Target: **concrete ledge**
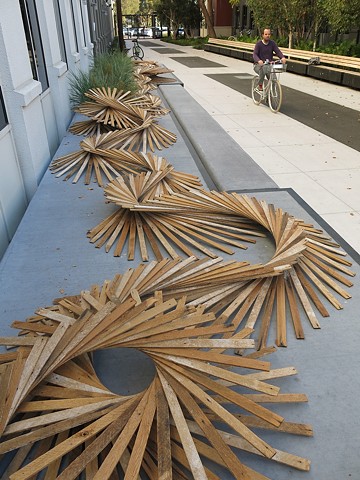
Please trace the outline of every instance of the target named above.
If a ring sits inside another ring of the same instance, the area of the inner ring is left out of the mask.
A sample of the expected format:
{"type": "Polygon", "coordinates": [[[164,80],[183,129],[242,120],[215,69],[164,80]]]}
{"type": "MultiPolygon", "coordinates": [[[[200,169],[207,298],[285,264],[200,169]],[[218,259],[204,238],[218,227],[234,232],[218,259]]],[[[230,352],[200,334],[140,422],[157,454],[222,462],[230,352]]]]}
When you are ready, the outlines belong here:
{"type": "Polygon", "coordinates": [[[252,52],[248,52],[244,51],[244,55],[243,56],[244,60],[252,62],[254,62],[253,57],[253,56],[252,52]]]}
{"type": "Polygon", "coordinates": [[[239,59],[240,60],[244,60],[244,56],[245,52],[241,50],[237,49],[229,48],[206,44],[204,48],[205,51],[208,51],[212,53],[220,54],[226,56],[230,56],[233,58],[239,59]]]}
{"type": "MultiPolygon", "coordinates": [[[[353,377],[360,365],[358,340],[360,336],[360,325],[358,318],[360,293],[358,280],[354,282],[351,292],[353,298],[347,302],[344,309],[337,312],[331,307],[331,318],[322,320],[321,331],[312,329],[303,311],[302,316],[306,340],[296,341],[289,327],[290,348],[280,350],[270,358],[272,369],[295,365],[300,374],[286,378],[285,392],[305,392],[309,399],[308,403],[283,405],[280,412],[285,414],[286,419],[314,425],[315,436],[306,438],[294,435],[289,448],[289,435],[268,431],[265,439],[280,450],[290,450],[312,461],[310,473],[291,469],[275,462],[265,462],[257,455],[245,456],[247,465],[271,478],[279,480],[315,480],[332,479],[357,478],[359,462],[354,445],[359,438],[358,418],[360,417],[359,384],[353,377]]],[[[72,184],[47,172],[33,198],[17,232],[0,265],[0,323],[1,335],[15,335],[9,324],[14,320],[24,320],[41,306],[50,305],[55,297],[76,294],[139,265],[138,261],[128,262],[125,255],[116,258],[102,249],[97,249],[86,239],[86,232],[106,217],[116,207],[105,203],[103,190],[95,186],[85,186],[82,181],[72,184]]],[[[178,85],[159,87],[169,103],[179,110],[161,120],[171,131],[175,125],[171,118],[178,118],[191,134],[199,152],[201,148],[213,160],[209,164],[214,172],[219,174],[219,183],[228,181],[237,192],[258,183],[265,189],[269,184],[268,179],[250,164],[247,156],[241,156],[241,148],[229,147],[230,137],[213,121],[212,125],[205,120],[209,116],[196,101],[191,101],[186,91],[178,85]],[[217,144],[221,142],[226,147],[222,152],[217,144]],[[259,174],[259,179],[255,182],[253,173],[259,174]],[[231,180],[223,178],[226,171],[231,180]]],[[[272,191],[254,191],[250,193],[308,223],[317,223],[312,212],[287,192],[276,189],[272,191]]],[[[107,373],[109,379],[141,391],[146,385],[139,387],[139,370],[145,371],[143,362],[128,361],[130,381],[118,372],[123,363],[114,363],[116,370],[97,366],[97,372],[102,380],[107,373]]],[[[237,260],[261,263],[268,261],[273,244],[266,239],[257,239],[257,244],[238,253],[237,260]]],[[[80,138],[68,134],[63,140],[56,157],[78,150],[80,138]]],[[[171,156],[183,142],[180,137],[178,142],[163,153],[173,164],[171,156]]],[[[191,173],[184,160],[189,156],[183,152],[184,156],[178,159],[182,171],[191,173]]],[[[222,480],[230,480],[232,476],[218,468],[217,473],[222,480]]],[[[269,329],[269,346],[275,343],[274,330],[269,329]]],[[[350,268],[359,277],[360,270],[357,263],[350,268]]]]}
{"type": "Polygon", "coordinates": [[[289,72],[307,76],[306,75],[308,74],[307,70],[308,68],[308,64],[300,61],[289,59],[287,61],[287,71],[289,72]]]}
{"type": "Polygon", "coordinates": [[[308,65],[307,74],[309,76],[333,83],[342,84],[342,79],[344,71],[342,70],[330,67],[318,65],[308,65]]]}
{"type": "Polygon", "coordinates": [[[27,82],[19,88],[14,91],[17,99],[21,107],[27,107],[32,101],[40,96],[42,92],[42,87],[40,82],[36,80],[31,79],[31,80],[27,82]]]}
{"type": "Polygon", "coordinates": [[[245,59],[244,58],[244,53],[246,52],[239,50],[231,50],[231,57],[241,60],[245,59]]]}
{"type": "Polygon", "coordinates": [[[225,56],[231,56],[231,49],[224,47],[219,47],[219,53],[225,56]]]}
{"type": "Polygon", "coordinates": [[[269,188],[277,188],[276,184],[226,132],[185,90],[176,86],[161,85],[160,90],[165,100],[176,118],[213,182],[219,190],[251,190],[269,188]]]}
{"type": "Polygon", "coordinates": [[[345,70],[343,74],[342,85],[355,89],[360,90],[360,72],[345,72],[345,70]]]}
{"type": "Polygon", "coordinates": [[[204,49],[206,51],[213,53],[219,54],[220,52],[220,47],[218,46],[207,44],[205,44],[204,49]]]}

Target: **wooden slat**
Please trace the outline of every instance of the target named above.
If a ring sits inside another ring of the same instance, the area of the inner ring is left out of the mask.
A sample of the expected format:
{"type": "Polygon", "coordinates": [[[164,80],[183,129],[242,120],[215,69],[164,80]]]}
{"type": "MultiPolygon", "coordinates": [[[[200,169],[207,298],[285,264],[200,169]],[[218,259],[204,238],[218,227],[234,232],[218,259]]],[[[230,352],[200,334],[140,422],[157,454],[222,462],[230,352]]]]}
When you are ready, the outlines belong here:
{"type": "Polygon", "coordinates": [[[160,371],[158,373],[164,393],[167,399],[168,404],[183,446],[194,480],[207,480],[207,476],[203,465],[194,443],[193,439],[190,433],[178,400],[176,395],[171,386],[160,371]]]}

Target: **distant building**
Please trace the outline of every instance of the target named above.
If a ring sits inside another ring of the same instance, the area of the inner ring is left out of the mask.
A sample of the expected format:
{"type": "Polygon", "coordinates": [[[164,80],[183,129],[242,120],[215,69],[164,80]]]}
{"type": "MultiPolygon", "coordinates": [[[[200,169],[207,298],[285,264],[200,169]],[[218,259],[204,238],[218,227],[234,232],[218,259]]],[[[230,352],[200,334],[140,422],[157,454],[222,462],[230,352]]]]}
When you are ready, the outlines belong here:
{"type": "MultiPolygon", "coordinates": [[[[216,33],[218,37],[223,36],[228,36],[232,35],[233,17],[233,8],[230,4],[228,0],[213,0],[214,18],[214,24],[216,33]]],[[[200,36],[207,36],[208,33],[206,25],[204,21],[201,26],[200,32],[200,36]]]]}
{"type": "Polygon", "coordinates": [[[114,37],[111,0],[0,0],[0,258],[2,257],[20,222],[22,217],[65,133],[73,116],[69,102],[69,74],[79,70],[88,71],[93,55],[106,50],[114,37]]]}
{"type": "Polygon", "coordinates": [[[213,0],[214,10],[214,20],[217,36],[230,36],[232,31],[232,21],[233,9],[228,0],[213,0]]]}

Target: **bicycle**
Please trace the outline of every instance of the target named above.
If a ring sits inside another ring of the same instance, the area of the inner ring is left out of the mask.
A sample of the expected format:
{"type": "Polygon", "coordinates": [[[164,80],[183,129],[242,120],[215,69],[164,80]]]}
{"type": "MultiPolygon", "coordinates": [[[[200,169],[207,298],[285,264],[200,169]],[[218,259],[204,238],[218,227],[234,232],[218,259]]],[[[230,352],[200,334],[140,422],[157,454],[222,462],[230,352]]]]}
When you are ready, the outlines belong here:
{"type": "Polygon", "coordinates": [[[144,56],[144,52],[138,42],[138,38],[134,38],[136,39],[132,40],[133,43],[132,54],[131,58],[136,59],[142,60],[144,56]]]}
{"type": "Polygon", "coordinates": [[[254,104],[259,105],[263,99],[265,103],[268,103],[270,108],[272,112],[277,113],[280,109],[282,102],[282,90],[281,85],[279,79],[281,73],[286,71],[286,64],[282,64],[279,60],[271,63],[270,78],[264,78],[262,91],[258,89],[259,81],[259,77],[255,76],[252,80],[252,97],[254,104]]]}

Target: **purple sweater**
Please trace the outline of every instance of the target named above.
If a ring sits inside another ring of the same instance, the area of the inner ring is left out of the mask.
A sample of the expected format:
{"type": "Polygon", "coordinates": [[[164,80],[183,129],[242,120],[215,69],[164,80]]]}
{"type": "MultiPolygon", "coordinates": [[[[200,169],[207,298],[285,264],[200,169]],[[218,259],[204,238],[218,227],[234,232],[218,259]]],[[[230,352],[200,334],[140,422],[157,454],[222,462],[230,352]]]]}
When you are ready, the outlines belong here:
{"type": "Polygon", "coordinates": [[[273,54],[275,53],[281,60],[284,56],[280,50],[277,45],[273,40],[269,40],[268,44],[264,44],[261,39],[255,45],[253,53],[253,58],[255,63],[261,60],[265,62],[268,58],[269,61],[273,61],[273,54]]]}

